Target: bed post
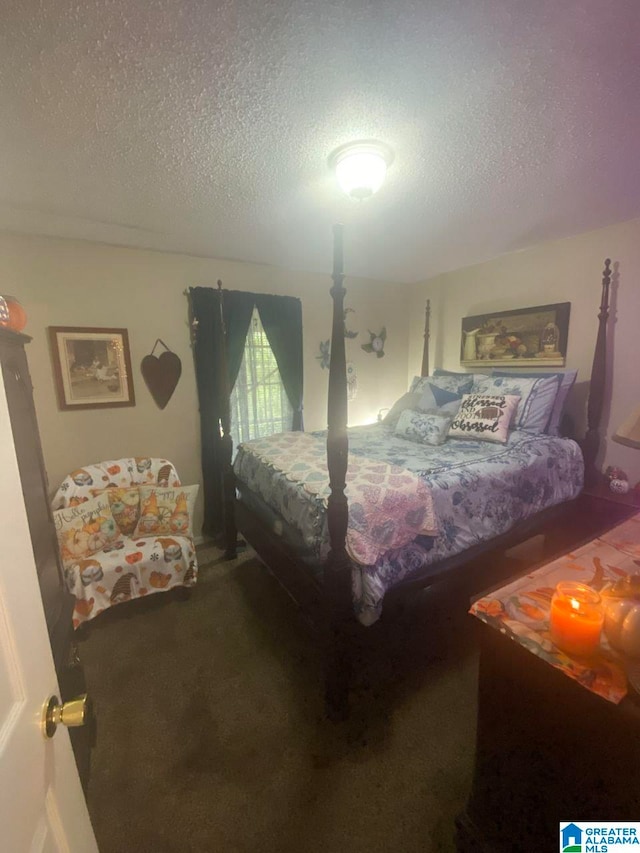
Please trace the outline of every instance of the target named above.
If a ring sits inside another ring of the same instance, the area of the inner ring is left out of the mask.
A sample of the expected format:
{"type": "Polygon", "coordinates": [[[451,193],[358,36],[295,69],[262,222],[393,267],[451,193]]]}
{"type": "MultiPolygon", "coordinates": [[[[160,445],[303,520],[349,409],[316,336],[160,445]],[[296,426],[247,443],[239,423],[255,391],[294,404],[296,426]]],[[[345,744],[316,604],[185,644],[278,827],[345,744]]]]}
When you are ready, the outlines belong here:
{"type": "Polygon", "coordinates": [[[222,481],[224,512],[224,527],[225,559],[235,559],[237,555],[237,533],[235,517],[235,479],[232,466],[233,442],[230,433],[230,393],[227,363],[227,349],[226,326],[224,316],[224,304],[222,286],[222,280],[217,280],[221,335],[219,374],[222,401],[220,412],[221,446],[222,481]]]}
{"type": "Polygon", "coordinates": [[[333,302],[333,313],[329,376],[327,454],[330,488],[327,513],[330,549],[324,571],[325,616],[327,633],[325,698],[327,715],[333,719],[342,719],[348,714],[348,687],[350,670],[347,635],[347,624],[352,621],[351,562],[346,550],[346,538],[348,522],[348,502],[345,494],[348,453],[347,419],[348,414],[344,325],[343,246],[343,225],[337,224],[333,226],[334,244],[333,269],[333,286],[330,291],[333,302]]]}
{"type": "Polygon", "coordinates": [[[600,442],[600,436],[599,432],[604,402],[606,378],[606,346],[607,326],[609,315],[609,294],[611,278],[611,260],[607,257],[603,271],[601,304],[598,317],[599,321],[598,330],[591,375],[587,412],[587,431],[582,444],[582,448],[585,464],[585,486],[595,485],[599,478],[599,473],[595,464],[600,442]]]}
{"type": "Polygon", "coordinates": [[[430,331],[430,319],[431,313],[430,298],[426,300],[425,318],[424,337],[422,362],[421,375],[423,377],[429,376],[429,353],[430,331]]]}

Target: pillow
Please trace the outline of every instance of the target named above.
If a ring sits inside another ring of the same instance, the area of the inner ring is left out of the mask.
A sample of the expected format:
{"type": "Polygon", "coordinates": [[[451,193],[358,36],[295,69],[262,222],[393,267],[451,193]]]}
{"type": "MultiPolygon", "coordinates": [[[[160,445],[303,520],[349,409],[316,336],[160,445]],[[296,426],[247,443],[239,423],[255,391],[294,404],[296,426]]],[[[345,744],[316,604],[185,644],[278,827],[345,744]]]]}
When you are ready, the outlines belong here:
{"type": "Polygon", "coordinates": [[[460,395],[470,392],[474,379],[474,374],[448,374],[446,375],[437,375],[425,377],[414,377],[409,390],[415,392],[423,393],[428,383],[444,390],[460,395]]]}
{"type": "Polygon", "coordinates": [[[433,412],[431,411],[444,412],[453,415],[458,411],[462,397],[462,395],[443,389],[433,383],[427,382],[419,398],[418,403],[414,408],[426,412],[433,412]]]}
{"type": "Polygon", "coordinates": [[[474,393],[463,396],[459,412],[452,421],[449,433],[450,437],[480,440],[502,443],[507,443],[509,425],[520,401],[519,397],[515,395],[487,395],[474,393]]]}
{"type": "Polygon", "coordinates": [[[78,505],[54,511],[53,516],[60,549],[61,558],[64,566],[69,567],[84,557],[90,556],[106,547],[122,540],[121,534],[113,517],[107,495],[101,495],[85,501],[78,505]]]}
{"type": "Polygon", "coordinates": [[[559,389],[556,397],[546,432],[550,435],[558,436],[561,434],[560,427],[565,405],[569,394],[576,380],[577,376],[578,370],[567,370],[561,374],[559,389]]]}
{"type": "Polygon", "coordinates": [[[143,485],[139,487],[140,497],[140,517],[134,533],[135,537],[166,535],[181,535],[193,537],[192,524],[193,509],[199,488],[198,485],[163,488],[158,486],[143,485]]]}
{"type": "Polygon", "coordinates": [[[105,492],[109,500],[112,514],[117,525],[122,534],[129,537],[133,535],[140,517],[140,492],[138,486],[126,488],[114,488],[106,489],[105,492]]]}
{"type": "Polygon", "coordinates": [[[394,434],[415,442],[432,445],[440,445],[445,441],[452,419],[451,415],[425,412],[407,409],[401,413],[394,434]]]}
{"type": "Polygon", "coordinates": [[[433,378],[439,380],[446,381],[447,377],[451,378],[452,377],[457,378],[462,384],[466,384],[470,379],[474,382],[480,380],[490,374],[489,370],[478,373],[474,373],[455,371],[451,371],[439,368],[435,368],[433,374],[433,378]]]}
{"type": "Polygon", "coordinates": [[[578,370],[566,370],[550,373],[511,373],[496,371],[493,372],[492,376],[521,376],[541,378],[541,377],[556,376],[559,382],[559,386],[551,413],[549,421],[545,430],[547,434],[556,436],[560,435],[560,424],[565,404],[570,391],[577,377],[578,370]]]}
{"type": "Polygon", "coordinates": [[[407,392],[400,398],[396,402],[382,420],[382,423],[395,427],[402,412],[408,409],[417,408],[420,398],[420,394],[413,392],[407,392]]]}
{"type": "Polygon", "coordinates": [[[546,375],[542,377],[530,377],[509,374],[508,376],[487,376],[473,384],[472,393],[488,396],[496,395],[519,396],[520,400],[512,424],[513,428],[525,430],[536,433],[544,432],[548,424],[558,391],[559,381],[557,375],[546,375]]]}
{"type": "Polygon", "coordinates": [[[447,377],[456,377],[462,380],[462,381],[480,377],[487,374],[476,374],[460,371],[452,371],[439,368],[435,368],[433,372],[434,378],[438,377],[442,378],[447,377]]]}

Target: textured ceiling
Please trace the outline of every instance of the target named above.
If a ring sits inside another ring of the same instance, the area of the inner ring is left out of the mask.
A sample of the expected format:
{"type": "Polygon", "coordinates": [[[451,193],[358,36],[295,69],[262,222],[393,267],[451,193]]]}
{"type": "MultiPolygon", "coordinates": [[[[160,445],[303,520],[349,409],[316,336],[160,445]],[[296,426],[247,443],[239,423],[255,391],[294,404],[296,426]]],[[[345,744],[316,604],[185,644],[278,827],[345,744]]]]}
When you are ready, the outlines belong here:
{"type": "Polygon", "coordinates": [[[296,269],[331,270],[331,222],[344,221],[346,273],[410,282],[548,239],[572,234],[640,215],[640,1],[626,0],[222,0],[2,0],[0,14],[0,228],[275,264],[296,269]],[[365,203],[342,197],[325,163],[330,152],[345,141],[375,137],[393,146],[396,157],[382,191],[365,203]]]}

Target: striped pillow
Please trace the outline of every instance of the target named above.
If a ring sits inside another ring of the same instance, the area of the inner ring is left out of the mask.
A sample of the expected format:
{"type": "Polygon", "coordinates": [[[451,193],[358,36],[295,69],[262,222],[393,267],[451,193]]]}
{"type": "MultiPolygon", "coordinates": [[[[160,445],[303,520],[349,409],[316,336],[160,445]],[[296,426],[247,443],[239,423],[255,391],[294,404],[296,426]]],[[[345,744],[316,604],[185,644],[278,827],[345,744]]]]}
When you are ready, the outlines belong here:
{"type": "Polygon", "coordinates": [[[524,430],[535,433],[540,433],[544,432],[550,419],[559,388],[559,380],[557,375],[550,375],[542,377],[508,376],[487,376],[473,384],[471,393],[488,396],[497,395],[518,396],[520,400],[513,419],[512,428],[524,430]]]}

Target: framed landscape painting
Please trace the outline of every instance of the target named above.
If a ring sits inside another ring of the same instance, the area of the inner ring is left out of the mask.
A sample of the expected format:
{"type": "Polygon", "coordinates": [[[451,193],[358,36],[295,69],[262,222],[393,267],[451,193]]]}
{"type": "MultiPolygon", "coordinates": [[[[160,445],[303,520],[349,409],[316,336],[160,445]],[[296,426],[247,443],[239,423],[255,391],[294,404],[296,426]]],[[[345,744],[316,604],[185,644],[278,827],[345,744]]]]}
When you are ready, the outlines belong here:
{"type": "Polygon", "coordinates": [[[135,403],[127,329],[76,327],[49,327],[50,340],[54,375],[60,408],[64,410],[133,406],[135,403]]]}
{"type": "Polygon", "coordinates": [[[472,316],[462,318],[461,353],[461,364],[468,367],[474,366],[484,368],[491,366],[510,367],[556,367],[565,366],[571,302],[560,303],[472,316]]]}

